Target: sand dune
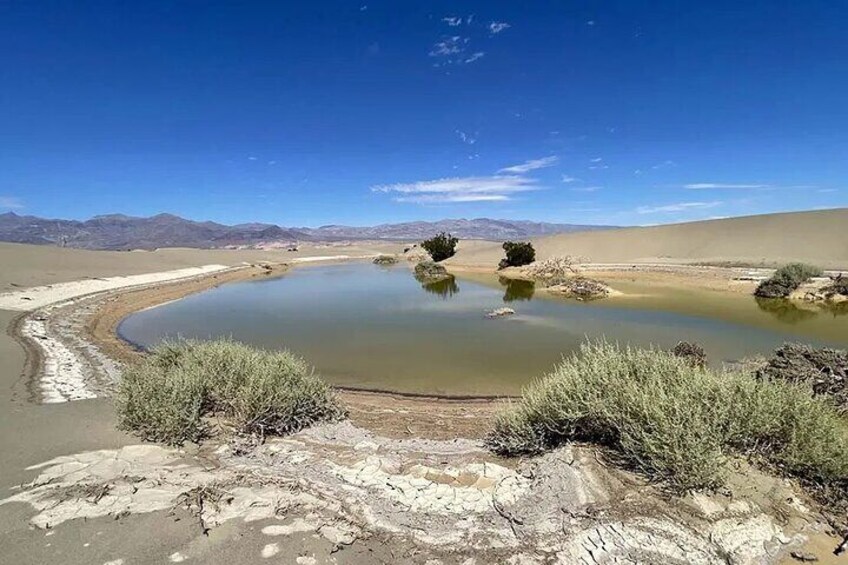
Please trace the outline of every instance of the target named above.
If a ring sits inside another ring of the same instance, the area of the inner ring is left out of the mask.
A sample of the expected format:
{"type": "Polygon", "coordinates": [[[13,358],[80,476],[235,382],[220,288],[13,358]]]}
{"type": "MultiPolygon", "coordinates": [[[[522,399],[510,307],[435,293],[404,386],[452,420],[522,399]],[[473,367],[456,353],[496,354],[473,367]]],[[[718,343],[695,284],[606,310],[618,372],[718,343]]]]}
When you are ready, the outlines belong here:
{"type": "MultiPolygon", "coordinates": [[[[532,239],[539,259],[562,255],[580,256],[593,263],[677,263],[732,262],[769,265],[791,261],[804,261],[834,269],[848,267],[848,208],[828,210],[761,215],[650,227],[628,228],[607,231],[564,234],[532,239]]],[[[465,242],[449,263],[472,266],[494,266],[504,255],[499,243],[465,242]]]]}
{"type": "Polygon", "coordinates": [[[386,242],[357,242],[356,244],[327,246],[311,244],[300,246],[298,253],[290,253],[280,249],[264,250],[212,250],[179,248],[161,249],[154,251],[95,251],[26,244],[0,243],[0,292],[12,292],[23,288],[91,278],[137,275],[215,264],[230,266],[262,261],[277,262],[290,262],[301,257],[331,257],[343,254],[350,257],[380,253],[395,253],[402,249],[402,243],[386,242]]]}

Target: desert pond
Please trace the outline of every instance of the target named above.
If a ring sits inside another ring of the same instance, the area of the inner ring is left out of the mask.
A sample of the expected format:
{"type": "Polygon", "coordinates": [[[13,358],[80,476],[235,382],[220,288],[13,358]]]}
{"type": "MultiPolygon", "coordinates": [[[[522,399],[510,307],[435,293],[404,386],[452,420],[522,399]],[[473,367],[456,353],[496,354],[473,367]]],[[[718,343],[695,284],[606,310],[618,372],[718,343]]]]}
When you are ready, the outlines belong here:
{"type": "Polygon", "coordinates": [[[344,386],[421,393],[460,395],[496,395],[517,393],[524,384],[546,372],[587,338],[600,338],[642,346],[671,347],[681,339],[702,343],[713,363],[767,353],[787,340],[846,347],[848,336],[848,311],[799,308],[783,303],[757,303],[752,297],[715,292],[647,289],[633,283],[616,286],[630,295],[587,303],[552,297],[534,290],[532,283],[480,276],[423,284],[415,279],[407,266],[380,267],[369,264],[351,264],[297,268],[278,278],[227,285],[135,314],[123,321],[118,332],[130,342],[149,347],[168,337],[203,338],[224,336],[266,348],[287,348],[307,358],[328,381],[344,386]],[[516,315],[488,320],[485,312],[504,306],[514,308],[516,315]]]}

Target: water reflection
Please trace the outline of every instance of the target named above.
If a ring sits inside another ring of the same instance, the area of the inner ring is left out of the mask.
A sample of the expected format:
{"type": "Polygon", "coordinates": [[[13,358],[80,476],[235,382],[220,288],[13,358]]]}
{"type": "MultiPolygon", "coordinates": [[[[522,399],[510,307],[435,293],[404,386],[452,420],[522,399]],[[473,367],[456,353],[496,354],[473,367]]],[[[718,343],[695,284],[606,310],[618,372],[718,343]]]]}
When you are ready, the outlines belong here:
{"type": "Polygon", "coordinates": [[[531,281],[516,279],[512,279],[504,277],[499,277],[499,283],[505,287],[503,298],[503,302],[524,301],[531,300],[535,291],[535,283],[531,281]]]}
{"type": "Polygon", "coordinates": [[[423,283],[422,287],[426,292],[439,295],[444,299],[450,298],[451,297],[459,292],[459,287],[454,277],[450,275],[450,277],[440,280],[432,282],[423,283]]]}
{"type": "Polygon", "coordinates": [[[825,313],[830,314],[834,317],[848,315],[848,301],[844,301],[837,303],[831,303],[827,304],[824,308],[825,313]]]}
{"type": "Polygon", "coordinates": [[[841,302],[837,303],[827,302],[823,302],[811,303],[808,308],[800,307],[792,300],[784,299],[771,299],[755,297],[756,303],[760,309],[771,314],[781,322],[789,324],[796,324],[800,322],[814,318],[821,314],[828,314],[834,317],[848,315],[848,302],[841,302]]]}

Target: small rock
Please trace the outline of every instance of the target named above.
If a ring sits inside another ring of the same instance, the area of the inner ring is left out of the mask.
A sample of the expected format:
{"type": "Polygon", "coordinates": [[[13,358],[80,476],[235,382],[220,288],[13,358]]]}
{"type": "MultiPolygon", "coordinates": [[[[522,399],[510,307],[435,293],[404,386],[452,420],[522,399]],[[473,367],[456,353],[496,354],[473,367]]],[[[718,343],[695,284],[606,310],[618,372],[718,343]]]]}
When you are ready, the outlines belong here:
{"type": "Polygon", "coordinates": [[[272,557],[279,553],[280,549],[279,544],[275,543],[271,543],[266,545],[262,550],[261,555],[263,558],[267,559],[272,557]]]}
{"type": "Polygon", "coordinates": [[[489,318],[495,318],[502,317],[515,314],[515,311],[511,308],[505,307],[501,307],[503,308],[498,308],[491,311],[485,315],[489,318]]]}
{"type": "Polygon", "coordinates": [[[414,269],[415,278],[421,282],[435,282],[444,280],[452,277],[443,266],[432,261],[422,261],[417,264],[414,269]]]}
{"type": "Polygon", "coordinates": [[[818,560],[817,556],[811,553],[798,550],[790,552],[791,557],[799,561],[804,562],[817,562],[818,560]]]}

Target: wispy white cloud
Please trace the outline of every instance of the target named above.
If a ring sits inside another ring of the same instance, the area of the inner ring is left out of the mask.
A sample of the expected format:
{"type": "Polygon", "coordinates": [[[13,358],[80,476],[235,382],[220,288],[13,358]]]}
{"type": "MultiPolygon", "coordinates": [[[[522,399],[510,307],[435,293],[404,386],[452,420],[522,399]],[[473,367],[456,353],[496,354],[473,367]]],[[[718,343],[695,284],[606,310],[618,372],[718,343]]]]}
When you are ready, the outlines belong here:
{"type": "Polygon", "coordinates": [[[603,158],[599,157],[595,158],[590,159],[590,162],[595,163],[599,163],[603,161],[603,158]]]}
{"type": "Polygon", "coordinates": [[[817,192],[820,193],[834,193],[838,192],[838,190],[834,188],[825,188],[821,189],[818,189],[817,192]]]}
{"type": "Polygon", "coordinates": [[[508,201],[513,194],[541,189],[535,179],[514,175],[492,175],[452,178],[374,186],[370,189],[375,192],[396,194],[394,201],[423,204],[508,201]]]}
{"type": "Polygon", "coordinates": [[[511,27],[510,23],[493,21],[489,24],[488,28],[491,34],[494,35],[499,33],[511,27]]]}
{"type": "Polygon", "coordinates": [[[745,184],[723,183],[692,183],[684,185],[684,188],[693,190],[716,189],[756,189],[769,188],[771,185],[763,184],[745,184]]]}
{"type": "Polygon", "coordinates": [[[602,189],[604,187],[598,186],[585,186],[583,187],[575,187],[571,188],[572,191],[579,192],[595,192],[602,189]]]}
{"type": "Polygon", "coordinates": [[[672,160],[666,160],[651,166],[651,169],[656,170],[675,167],[678,166],[676,162],[672,160]]]}
{"type": "Polygon", "coordinates": [[[466,144],[471,145],[475,144],[477,140],[477,133],[471,134],[464,132],[460,130],[455,130],[461,141],[466,144]]]}
{"type": "Polygon", "coordinates": [[[20,209],[25,207],[22,200],[16,197],[6,196],[0,196],[0,210],[5,210],[20,209]]]}
{"type": "Polygon", "coordinates": [[[469,53],[468,47],[470,42],[470,38],[461,36],[452,36],[444,38],[432,46],[428,56],[440,59],[440,62],[434,64],[434,66],[470,64],[484,57],[485,52],[479,51],[469,53]]]}
{"type": "Polygon", "coordinates": [[[691,210],[715,208],[722,205],[724,201],[697,201],[693,202],[683,202],[657,206],[641,206],[636,209],[636,213],[641,214],[671,213],[691,210]]]}
{"type": "Polygon", "coordinates": [[[554,156],[550,156],[542,158],[530,160],[520,164],[503,168],[497,172],[501,173],[520,174],[535,170],[552,166],[558,162],[558,157],[554,156]]]}
{"type": "Polygon", "coordinates": [[[463,22],[463,17],[458,17],[450,16],[442,18],[442,21],[446,23],[451,27],[455,27],[460,26],[463,22]]]}
{"type": "Polygon", "coordinates": [[[576,182],[580,180],[578,178],[567,175],[562,175],[562,182],[567,184],[576,182]]]}
{"type": "Polygon", "coordinates": [[[470,39],[459,36],[452,36],[444,38],[440,41],[434,44],[429,54],[432,57],[443,57],[458,54],[464,50],[464,46],[470,39]]]}

